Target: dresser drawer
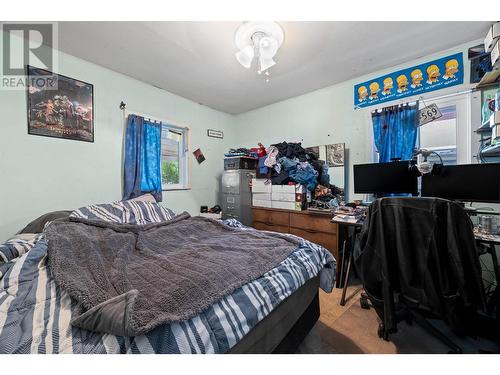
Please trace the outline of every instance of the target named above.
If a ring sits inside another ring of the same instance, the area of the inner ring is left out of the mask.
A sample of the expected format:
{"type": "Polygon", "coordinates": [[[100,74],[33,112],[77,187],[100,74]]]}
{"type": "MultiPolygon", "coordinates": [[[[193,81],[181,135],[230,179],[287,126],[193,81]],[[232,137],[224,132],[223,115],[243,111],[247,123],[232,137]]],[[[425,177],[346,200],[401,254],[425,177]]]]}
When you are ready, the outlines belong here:
{"type": "Polygon", "coordinates": [[[336,234],[337,230],[337,225],[331,222],[331,218],[328,216],[319,216],[299,214],[295,213],[290,213],[290,226],[294,228],[301,229],[308,231],[317,232],[323,232],[329,234],[336,234]]]}
{"type": "Polygon", "coordinates": [[[320,232],[313,232],[301,229],[295,228],[290,228],[290,233],[322,246],[329,250],[336,256],[337,250],[337,234],[331,234],[320,232]]]}
{"type": "Polygon", "coordinates": [[[258,230],[272,231],[282,233],[289,233],[289,227],[287,226],[271,224],[267,224],[259,222],[253,222],[253,227],[258,230]]]}
{"type": "Polygon", "coordinates": [[[259,222],[270,225],[279,225],[287,227],[289,226],[289,213],[285,212],[266,210],[257,209],[253,209],[253,219],[254,223],[259,222]]]}

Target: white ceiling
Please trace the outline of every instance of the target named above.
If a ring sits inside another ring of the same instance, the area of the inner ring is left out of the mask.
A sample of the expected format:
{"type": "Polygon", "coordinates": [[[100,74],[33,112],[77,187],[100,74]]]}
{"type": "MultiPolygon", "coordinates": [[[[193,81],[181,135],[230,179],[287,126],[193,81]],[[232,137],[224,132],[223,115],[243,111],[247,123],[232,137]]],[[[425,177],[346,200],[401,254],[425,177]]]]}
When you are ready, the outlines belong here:
{"type": "Polygon", "coordinates": [[[284,29],[285,40],[276,57],[277,65],[270,69],[272,80],[268,83],[252,69],[247,71],[235,59],[234,33],[241,22],[60,22],[59,27],[59,48],[65,52],[153,85],[218,110],[233,114],[237,114],[395,65],[473,40],[484,37],[491,22],[279,22],[284,29]]]}

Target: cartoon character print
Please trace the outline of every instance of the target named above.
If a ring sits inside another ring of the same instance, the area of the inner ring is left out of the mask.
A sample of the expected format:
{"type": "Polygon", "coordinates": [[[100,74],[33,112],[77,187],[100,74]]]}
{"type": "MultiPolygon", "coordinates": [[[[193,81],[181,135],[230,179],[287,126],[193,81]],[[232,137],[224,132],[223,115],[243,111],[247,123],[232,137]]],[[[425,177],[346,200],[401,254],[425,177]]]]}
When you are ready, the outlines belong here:
{"type": "Polygon", "coordinates": [[[438,82],[439,81],[438,79],[440,75],[440,71],[438,66],[434,64],[429,66],[428,66],[426,70],[428,77],[427,83],[429,84],[433,84],[438,82]]]}
{"type": "Polygon", "coordinates": [[[452,60],[448,60],[445,64],[445,74],[441,77],[446,80],[448,79],[455,78],[455,73],[457,73],[459,69],[458,68],[459,65],[457,60],[455,59],[450,59],[452,60]]]}
{"type": "Polygon", "coordinates": [[[392,78],[390,77],[388,77],[383,80],[383,86],[382,95],[390,95],[393,88],[394,87],[392,78]]]}
{"type": "Polygon", "coordinates": [[[369,99],[372,100],[378,99],[378,93],[380,90],[380,85],[376,82],[372,82],[369,86],[370,91],[370,95],[369,99]]]}
{"type": "Polygon", "coordinates": [[[406,75],[402,74],[397,77],[396,80],[398,87],[398,88],[397,92],[400,93],[407,91],[408,87],[408,79],[406,75]]]}
{"type": "Polygon", "coordinates": [[[410,75],[412,82],[411,87],[414,88],[420,87],[422,86],[423,74],[421,70],[419,69],[414,69],[410,74],[410,75]]]}
{"type": "Polygon", "coordinates": [[[358,101],[361,102],[365,101],[368,95],[368,92],[366,86],[360,86],[358,89],[358,101]]]}

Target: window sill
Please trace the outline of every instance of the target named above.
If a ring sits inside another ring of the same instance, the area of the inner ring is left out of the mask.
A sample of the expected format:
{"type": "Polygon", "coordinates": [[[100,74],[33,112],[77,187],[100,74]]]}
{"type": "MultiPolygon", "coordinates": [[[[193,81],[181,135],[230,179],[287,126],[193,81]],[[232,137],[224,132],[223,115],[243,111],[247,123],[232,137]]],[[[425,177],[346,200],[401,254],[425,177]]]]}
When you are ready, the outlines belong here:
{"type": "Polygon", "coordinates": [[[170,186],[164,186],[162,187],[162,191],[169,191],[186,190],[191,190],[191,185],[174,185],[170,186]]]}

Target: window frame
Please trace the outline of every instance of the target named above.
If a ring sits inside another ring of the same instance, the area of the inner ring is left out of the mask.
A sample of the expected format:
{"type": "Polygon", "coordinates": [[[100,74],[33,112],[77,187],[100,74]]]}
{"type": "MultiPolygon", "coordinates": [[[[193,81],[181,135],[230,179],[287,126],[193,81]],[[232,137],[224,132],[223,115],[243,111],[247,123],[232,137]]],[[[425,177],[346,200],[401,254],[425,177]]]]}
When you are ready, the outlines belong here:
{"type": "MultiPolygon", "coordinates": [[[[455,128],[454,130],[455,142],[453,145],[451,144],[446,147],[431,147],[426,145],[422,146],[421,142],[422,138],[421,132],[422,130],[422,126],[418,126],[416,144],[415,148],[419,149],[423,148],[437,153],[441,156],[444,164],[447,166],[446,157],[441,154],[444,150],[453,149],[455,150],[455,159],[453,164],[447,164],[450,165],[458,165],[459,129],[459,124],[458,113],[460,109],[456,102],[446,101],[444,103],[440,103],[439,100],[433,102],[433,104],[437,104],[440,110],[447,107],[454,107],[455,119],[455,128]]],[[[439,158],[435,154],[431,154],[427,160],[434,162],[439,162],[439,158]]],[[[437,119],[423,125],[424,126],[428,125],[431,126],[435,125],[435,121],[440,121],[440,119],[437,119]]],[[[427,105],[421,101],[419,103],[419,110],[423,109],[427,105]]],[[[417,159],[419,163],[422,159],[422,155],[418,155],[417,159]]]]}
{"type": "MultiPolygon", "coordinates": [[[[471,100],[470,93],[468,93],[463,95],[439,98],[434,100],[428,99],[429,103],[435,103],[440,107],[455,106],[456,116],[456,165],[469,164],[473,162],[473,158],[471,146],[472,129],[471,124],[472,123],[470,102],[471,100]]],[[[420,129],[418,129],[416,147],[420,148],[420,129]]],[[[419,104],[419,109],[425,107],[425,103],[420,99],[419,104]]]]}
{"type": "MultiPolygon", "coordinates": [[[[376,149],[373,137],[372,119],[371,116],[372,111],[376,111],[388,106],[401,103],[412,103],[419,102],[419,110],[425,106],[424,100],[429,104],[434,103],[440,106],[455,105],[457,113],[457,136],[456,140],[457,154],[457,164],[464,164],[473,163],[472,140],[472,127],[471,92],[464,92],[463,94],[457,95],[453,93],[443,95],[434,99],[425,97],[414,98],[410,98],[406,101],[395,101],[386,103],[382,106],[370,110],[366,110],[366,122],[368,130],[367,135],[368,144],[371,145],[370,157],[371,162],[378,163],[378,153],[376,149]]],[[[418,130],[417,135],[416,147],[420,147],[420,130],[418,130]]]]}
{"type": "Polygon", "coordinates": [[[167,131],[171,131],[175,133],[181,133],[182,137],[182,153],[179,153],[179,177],[180,183],[176,184],[164,184],[162,181],[162,191],[189,190],[191,189],[190,162],[189,154],[190,152],[190,127],[177,124],[171,121],[162,121],[161,122],[162,130],[161,128],[163,138],[163,132],[167,131]]]}

